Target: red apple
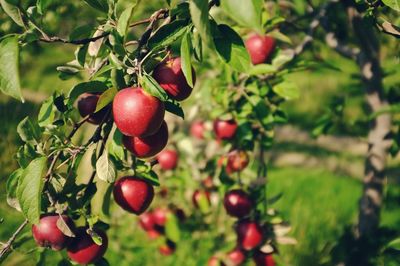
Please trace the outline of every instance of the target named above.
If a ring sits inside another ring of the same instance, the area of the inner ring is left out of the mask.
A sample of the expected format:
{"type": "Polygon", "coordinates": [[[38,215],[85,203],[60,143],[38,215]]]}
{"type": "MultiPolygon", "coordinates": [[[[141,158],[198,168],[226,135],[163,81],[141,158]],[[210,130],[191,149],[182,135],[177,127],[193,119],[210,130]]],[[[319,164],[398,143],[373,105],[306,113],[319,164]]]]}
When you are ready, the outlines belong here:
{"type": "Polygon", "coordinates": [[[264,36],[256,34],[254,34],[247,39],[245,44],[248,51],[250,55],[252,63],[255,65],[265,63],[269,58],[274,50],[275,46],[275,39],[271,37],[266,35],[264,36]]]}
{"type": "Polygon", "coordinates": [[[127,88],[122,90],[117,93],[113,101],[113,113],[114,121],[117,127],[123,134],[128,136],[143,137],[155,134],[159,129],[163,121],[165,112],[165,104],[157,98],[145,92],[142,88],[138,87],[139,88],[127,88]]]}
{"type": "Polygon", "coordinates": [[[202,180],[202,185],[207,189],[212,189],[214,188],[214,184],[212,176],[207,176],[206,178],[202,180]]]}
{"type": "Polygon", "coordinates": [[[213,256],[208,260],[207,266],[222,266],[225,265],[221,262],[220,261],[217,257],[213,256]]]}
{"type": "MultiPolygon", "coordinates": [[[[184,100],[190,96],[192,89],[188,84],[181,67],[181,57],[177,57],[168,60],[160,64],[154,69],[153,76],[154,78],[160,85],[170,96],[172,98],[178,101],[184,100]]],[[[195,73],[193,67],[192,69],[193,85],[195,82],[195,73]]]]}
{"type": "Polygon", "coordinates": [[[196,208],[199,208],[202,203],[201,204],[201,201],[209,205],[204,207],[204,208],[209,206],[211,203],[210,198],[210,194],[208,191],[200,190],[195,190],[195,191],[192,196],[192,201],[196,208]]]}
{"type": "Polygon", "coordinates": [[[171,170],[176,168],[178,161],[178,157],[179,159],[178,153],[174,150],[169,149],[161,152],[157,155],[157,159],[161,169],[166,170],[171,170]]]}
{"type": "Polygon", "coordinates": [[[167,256],[173,254],[176,248],[176,247],[175,243],[169,240],[167,240],[166,243],[165,243],[159,247],[159,251],[162,255],[167,256]]]}
{"type": "MultiPolygon", "coordinates": [[[[58,251],[62,249],[67,245],[71,238],[63,234],[63,233],[57,226],[57,220],[61,217],[57,214],[49,214],[41,217],[38,224],[32,226],[32,232],[34,239],[37,244],[42,247],[48,247],[58,251]]],[[[73,223],[71,219],[66,215],[62,215],[62,218],[67,225],[73,230],[73,223]]]]}
{"type": "Polygon", "coordinates": [[[149,212],[145,212],[139,216],[139,223],[143,230],[148,231],[154,229],[155,221],[153,214],[154,213],[149,212]]]}
{"type": "Polygon", "coordinates": [[[99,99],[100,95],[100,93],[83,93],[79,98],[77,104],[78,110],[81,116],[85,117],[89,115],[89,119],[87,121],[93,124],[99,125],[105,118],[109,111],[109,107],[106,107],[102,109],[95,113],[97,103],[99,99]]]}
{"type": "Polygon", "coordinates": [[[95,262],[102,257],[105,253],[108,246],[108,240],[107,236],[103,231],[99,230],[95,230],[95,233],[99,235],[102,239],[102,244],[98,245],[93,241],[90,235],[86,232],[86,228],[82,227],[78,229],[76,235],[68,246],[67,251],[68,257],[73,261],[80,264],[89,264],[95,262]]]}
{"type": "Polygon", "coordinates": [[[263,239],[263,232],[261,227],[256,222],[248,221],[240,221],[237,226],[236,230],[238,238],[238,243],[241,248],[247,251],[251,250],[258,246],[262,243],[263,239]]]}
{"type": "Polygon", "coordinates": [[[231,251],[227,254],[228,259],[231,264],[230,265],[234,266],[238,266],[242,264],[246,259],[246,257],[244,253],[240,248],[237,248],[231,251]]]}
{"type": "Polygon", "coordinates": [[[154,223],[159,226],[162,227],[164,227],[167,220],[167,215],[169,211],[168,209],[164,208],[155,208],[153,211],[153,215],[154,223]]]}
{"type": "Polygon", "coordinates": [[[264,253],[260,251],[258,251],[253,255],[253,259],[256,265],[257,266],[275,266],[275,262],[273,258],[273,255],[271,254],[264,253]]]}
{"type": "Polygon", "coordinates": [[[143,137],[137,137],[123,136],[122,141],[124,146],[138,158],[146,158],[151,157],[155,155],[161,151],[166,145],[168,141],[168,130],[167,125],[164,121],[158,131],[154,134],[149,136],[143,137]]]}
{"type": "Polygon", "coordinates": [[[231,151],[228,155],[227,166],[227,170],[228,168],[230,172],[237,172],[241,171],[247,166],[249,162],[249,158],[247,153],[245,151],[237,150],[233,150],[235,151],[231,151]]]}
{"type": "Polygon", "coordinates": [[[243,190],[239,189],[234,189],[225,194],[224,201],[224,206],[228,214],[235,217],[240,218],[247,216],[250,212],[252,208],[252,203],[248,195],[243,190]]]}
{"type": "Polygon", "coordinates": [[[161,236],[161,234],[158,230],[152,229],[153,230],[146,231],[149,238],[152,239],[156,239],[161,236]]]}
{"type": "Polygon", "coordinates": [[[206,130],[205,125],[203,121],[196,121],[194,122],[193,122],[190,128],[190,134],[194,137],[198,139],[204,139],[204,133],[206,130]]]}
{"type": "Polygon", "coordinates": [[[114,198],[117,204],[127,211],[138,215],[142,214],[149,206],[153,199],[154,195],[154,190],[152,185],[147,181],[143,179],[137,177],[131,176],[127,176],[120,179],[115,182],[113,192],[114,198]]]}
{"type": "Polygon", "coordinates": [[[220,120],[218,119],[214,121],[213,126],[214,132],[218,139],[227,140],[228,140],[232,139],[235,135],[237,128],[237,123],[233,120],[220,120]]]}

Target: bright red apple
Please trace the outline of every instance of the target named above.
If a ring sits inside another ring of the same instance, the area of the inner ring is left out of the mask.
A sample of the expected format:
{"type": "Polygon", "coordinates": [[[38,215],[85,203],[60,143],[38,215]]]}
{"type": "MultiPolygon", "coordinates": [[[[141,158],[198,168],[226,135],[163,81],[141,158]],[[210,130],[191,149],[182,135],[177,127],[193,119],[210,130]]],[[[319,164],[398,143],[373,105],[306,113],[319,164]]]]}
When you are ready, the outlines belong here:
{"type": "Polygon", "coordinates": [[[100,95],[100,93],[83,93],[79,98],[77,104],[78,110],[81,116],[85,117],[89,115],[89,119],[87,121],[93,124],[99,125],[105,118],[109,111],[109,107],[108,106],[104,108],[97,112],[95,112],[97,103],[99,99],[100,95]]]}
{"type": "Polygon", "coordinates": [[[241,218],[248,215],[252,209],[252,202],[247,194],[247,193],[240,189],[235,189],[226,193],[224,199],[224,206],[227,212],[230,216],[235,216],[233,217],[241,218]]]}
{"type": "Polygon", "coordinates": [[[164,121],[158,131],[154,134],[149,136],[143,137],[132,137],[124,135],[122,141],[124,146],[138,158],[146,158],[151,157],[155,155],[161,151],[166,145],[168,141],[168,130],[167,125],[164,121]]]}
{"type": "Polygon", "coordinates": [[[239,150],[233,150],[235,151],[231,151],[228,155],[227,164],[227,169],[231,170],[229,171],[232,172],[237,172],[241,171],[247,166],[249,162],[249,158],[247,153],[245,151],[239,150]]]}
{"type": "Polygon", "coordinates": [[[153,213],[149,212],[145,212],[139,216],[139,223],[143,230],[148,231],[154,229],[155,222],[154,219],[153,213]]]}
{"type": "Polygon", "coordinates": [[[250,55],[252,63],[255,65],[265,63],[269,58],[274,50],[275,46],[275,39],[267,35],[264,36],[256,34],[254,34],[247,39],[245,44],[248,51],[250,55]]]}
{"type": "MultiPolygon", "coordinates": [[[[61,217],[57,214],[49,214],[41,217],[38,224],[32,226],[32,233],[35,241],[39,246],[44,247],[48,247],[54,250],[59,250],[63,249],[67,245],[71,238],[63,234],[63,233],[57,226],[57,220],[61,217]]],[[[66,215],[62,215],[62,218],[67,225],[73,230],[73,223],[71,219],[66,215]]]]}
{"type": "Polygon", "coordinates": [[[190,129],[190,134],[194,137],[198,139],[204,139],[204,134],[206,130],[205,125],[203,121],[196,121],[192,123],[190,129]]]}
{"type": "Polygon", "coordinates": [[[244,253],[241,249],[237,248],[231,251],[227,254],[228,259],[231,264],[230,265],[234,266],[238,266],[242,264],[246,259],[246,257],[244,253]]]}
{"type": "Polygon", "coordinates": [[[102,239],[102,243],[100,246],[95,243],[90,235],[86,231],[87,228],[81,227],[76,231],[76,236],[70,243],[67,248],[67,253],[69,258],[73,261],[80,264],[89,264],[95,262],[101,258],[105,253],[107,249],[108,245],[108,240],[107,236],[103,231],[99,230],[95,230],[95,233],[99,235],[102,239]]]}
{"type": "MultiPolygon", "coordinates": [[[[160,64],[154,69],[153,76],[154,78],[160,85],[170,96],[172,98],[178,101],[184,100],[190,96],[192,89],[188,84],[181,67],[181,57],[177,57],[168,60],[160,64]]],[[[193,67],[192,69],[193,85],[195,82],[195,73],[193,67]]]]}
{"type": "Polygon", "coordinates": [[[113,101],[113,113],[114,121],[117,127],[123,134],[128,136],[143,137],[155,134],[159,129],[163,121],[165,112],[165,104],[157,98],[145,92],[142,88],[138,87],[139,88],[127,88],[122,90],[117,93],[113,101]]]}
{"type": "Polygon", "coordinates": [[[175,243],[169,240],[167,240],[166,243],[165,243],[159,247],[159,251],[162,255],[167,256],[173,254],[176,248],[176,247],[175,243]]]}
{"type": "Polygon", "coordinates": [[[238,127],[236,121],[232,120],[222,120],[218,119],[214,121],[213,126],[214,131],[217,138],[220,139],[224,140],[228,140],[232,139],[235,135],[237,128],[238,127]]]}
{"type": "Polygon", "coordinates": [[[154,190],[152,185],[147,181],[138,177],[130,176],[125,177],[121,178],[115,182],[113,192],[114,198],[117,204],[127,211],[138,215],[142,214],[149,206],[153,199],[154,195],[154,190]]]}
{"type": "Polygon", "coordinates": [[[240,221],[237,226],[236,230],[238,238],[238,243],[240,247],[244,250],[248,251],[253,249],[261,244],[262,244],[263,238],[263,233],[262,229],[258,223],[251,221],[240,221]]]}
{"type": "Polygon", "coordinates": [[[162,151],[157,155],[157,159],[161,169],[166,170],[172,170],[176,168],[177,167],[178,159],[179,158],[178,154],[175,150],[167,149],[162,151]]]}
{"type": "Polygon", "coordinates": [[[275,266],[275,262],[272,254],[262,253],[264,252],[258,251],[253,255],[253,259],[256,264],[256,266],[275,266]]]}

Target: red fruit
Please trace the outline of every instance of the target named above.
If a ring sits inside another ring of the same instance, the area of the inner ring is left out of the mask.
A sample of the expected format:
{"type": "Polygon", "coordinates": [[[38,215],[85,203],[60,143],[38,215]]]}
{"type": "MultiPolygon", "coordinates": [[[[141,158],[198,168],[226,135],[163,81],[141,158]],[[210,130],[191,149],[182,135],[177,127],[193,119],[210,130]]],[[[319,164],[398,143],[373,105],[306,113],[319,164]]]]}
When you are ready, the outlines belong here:
{"type": "Polygon", "coordinates": [[[221,262],[220,261],[217,257],[213,256],[208,260],[207,266],[224,266],[224,264],[225,263],[221,262]]]}
{"type": "Polygon", "coordinates": [[[237,128],[237,123],[233,120],[222,120],[216,119],[218,120],[215,120],[213,125],[214,131],[218,139],[229,140],[233,138],[236,132],[237,128]]]}
{"type": "Polygon", "coordinates": [[[169,240],[167,240],[165,244],[164,244],[159,247],[159,251],[162,255],[167,256],[168,256],[174,253],[174,252],[176,248],[176,244],[169,240]]]}
{"type": "Polygon", "coordinates": [[[139,88],[127,88],[122,90],[117,93],[113,101],[113,113],[114,121],[118,129],[125,135],[130,136],[143,137],[155,134],[159,129],[163,121],[165,112],[165,104],[157,98],[146,93],[142,88],[138,87],[139,88]]]}
{"type": "Polygon", "coordinates": [[[228,259],[231,264],[230,265],[234,266],[238,266],[242,264],[245,261],[246,257],[242,250],[241,251],[238,247],[227,254],[228,259]]]}
{"type": "MultiPolygon", "coordinates": [[[[57,214],[50,214],[41,217],[38,224],[32,226],[32,233],[35,241],[39,246],[44,247],[48,247],[52,249],[57,251],[63,249],[67,245],[71,238],[63,234],[61,230],[57,226],[57,220],[61,217],[57,214]]],[[[67,225],[73,230],[73,223],[71,219],[66,215],[62,215],[62,218],[67,225]]]]}
{"type": "Polygon", "coordinates": [[[260,251],[259,251],[254,254],[253,259],[256,264],[256,266],[275,266],[275,262],[273,258],[272,254],[267,254],[260,251]]]}
{"type": "Polygon", "coordinates": [[[210,193],[207,191],[200,190],[196,190],[193,194],[192,197],[192,201],[196,208],[199,208],[199,203],[202,198],[205,198],[209,206],[211,204],[210,197],[210,193]]]}
{"type": "Polygon", "coordinates": [[[236,190],[232,190],[225,194],[224,201],[224,206],[228,214],[235,217],[240,218],[247,216],[250,212],[252,208],[252,203],[248,195],[244,191],[239,189],[234,189],[236,190]]]}
{"type": "Polygon", "coordinates": [[[193,122],[190,128],[190,134],[194,137],[200,139],[204,139],[204,133],[206,130],[204,122],[200,121],[196,121],[194,122],[193,122]]]}
{"type": "Polygon", "coordinates": [[[161,169],[166,170],[171,170],[176,168],[178,161],[178,153],[174,150],[164,150],[157,155],[157,159],[161,169]]]}
{"type": "Polygon", "coordinates": [[[154,228],[155,220],[152,213],[151,212],[147,212],[142,214],[139,216],[139,223],[143,230],[148,231],[153,229],[154,228]]]}
{"type": "Polygon", "coordinates": [[[86,233],[86,228],[80,227],[82,228],[78,228],[76,235],[68,246],[67,251],[68,257],[72,260],[80,264],[89,264],[95,262],[102,257],[105,253],[108,246],[108,239],[106,235],[103,231],[99,230],[94,230],[102,239],[102,243],[99,247],[92,239],[90,235],[86,233]]]}
{"type": "Polygon", "coordinates": [[[79,112],[82,117],[85,117],[89,115],[89,119],[87,121],[91,123],[96,125],[100,124],[108,113],[109,111],[109,107],[106,107],[95,113],[97,103],[99,99],[100,95],[101,94],[91,93],[84,93],[79,97],[77,105],[78,109],[79,112]]]}
{"type": "MultiPolygon", "coordinates": [[[[192,88],[188,84],[181,67],[181,57],[177,57],[168,60],[164,63],[159,64],[154,70],[153,75],[154,78],[160,85],[170,96],[172,98],[178,101],[181,101],[189,97],[192,91],[192,88]]],[[[193,85],[195,82],[195,73],[193,67],[192,69],[193,85]]]]}
{"type": "Polygon", "coordinates": [[[248,51],[250,55],[252,63],[255,65],[264,63],[268,60],[272,53],[275,47],[275,41],[272,37],[265,35],[266,36],[257,35],[259,34],[255,34],[248,38],[245,44],[248,51]]]}
{"type": "Polygon", "coordinates": [[[245,151],[235,150],[228,154],[227,167],[231,172],[236,172],[241,171],[247,166],[249,162],[249,158],[246,152],[245,151]]]}
{"type": "Polygon", "coordinates": [[[168,209],[162,208],[157,208],[153,210],[153,215],[154,223],[159,226],[163,227],[165,224],[167,220],[168,209]]]}
{"type": "Polygon", "coordinates": [[[207,189],[213,189],[214,187],[213,178],[210,176],[208,176],[208,177],[202,180],[202,185],[207,189]]]}
{"type": "Polygon", "coordinates": [[[261,244],[263,239],[263,234],[262,229],[256,222],[246,221],[242,221],[238,223],[236,230],[238,237],[238,243],[241,248],[247,251],[251,250],[261,244]]]}
{"type": "Polygon", "coordinates": [[[148,231],[147,230],[147,234],[150,239],[156,239],[161,236],[161,233],[158,231],[153,229],[148,231]]]}
{"type": "Polygon", "coordinates": [[[154,134],[149,136],[143,137],[137,137],[123,136],[122,141],[124,146],[138,158],[146,158],[151,157],[155,155],[161,151],[166,145],[168,141],[168,129],[166,123],[164,121],[158,131],[154,134]]]}
{"type": "Polygon", "coordinates": [[[126,176],[116,181],[114,187],[113,192],[114,198],[117,204],[127,211],[138,215],[142,214],[149,206],[153,199],[154,195],[154,191],[153,186],[143,179],[131,176],[126,176]]]}

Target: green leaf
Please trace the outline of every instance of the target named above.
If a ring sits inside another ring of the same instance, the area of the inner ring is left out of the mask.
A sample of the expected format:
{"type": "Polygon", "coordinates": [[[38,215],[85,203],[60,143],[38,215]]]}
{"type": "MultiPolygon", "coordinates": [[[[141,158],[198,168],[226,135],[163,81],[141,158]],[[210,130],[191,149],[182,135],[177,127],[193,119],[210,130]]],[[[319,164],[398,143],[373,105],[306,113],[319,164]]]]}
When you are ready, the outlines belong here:
{"type": "Polygon", "coordinates": [[[249,69],[250,65],[250,58],[248,53],[240,36],[232,29],[226,25],[218,25],[218,28],[220,35],[215,36],[214,40],[217,51],[221,58],[230,66],[234,69],[240,72],[244,72],[249,69]]]}
{"type": "Polygon", "coordinates": [[[142,178],[150,182],[151,184],[155,186],[159,186],[160,185],[158,177],[158,175],[152,170],[144,172],[140,172],[137,170],[138,171],[137,175],[142,178]]]}
{"type": "Polygon", "coordinates": [[[256,65],[252,65],[248,71],[246,72],[250,75],[254,76],[266,74],[271,74],[276,72],[277,70],[275,67],[269,64],[260,64],[256,65]]]}
{"type": "Polygon", "coordinates": [[[108,105],[112,102],[114,98],[117,93],[118,92],[116,88],[110,88],[101,94],[97,103],[95,112],[97,112],[99,111],[108,105]]]}
{"type": "Polygon", "coordinates": [[[86,24],[86,25],[79,26],[74,29],[69,36],[69,40],[76,40],[88,38],[92,36],[93,28],[93,26],[89,25],[86,24]]]}
{"type": "Polygon", "coordinates": [[[283,98],[287,99],[285,100],[290,100],[299,98],[300,94],[300,91],[298,87],[295,83],[291,81],[286,80],[281,83],[278,84],[273,87],[273,91],[277,94],[283,98]]]}
{"type": "Polygon", "coordinates": [[[19,202],[21,206],[22,211],[25,216],[31,223],[36,224],[39,222],[41,207],[41,200],[43,185],[43,175],[45,171],[47,161],[48,157],[41,157],[32,161],[28,166],[23,172],[19,180],[17,190],[17,197],[19,202]]]}
{"type": "Polygon", "coordinates": [[[184,112],[182,108],[179,103],[167,101],[165,103],[164,101],[166,111],[167,111],[180,117],[183,119],[184,119],[184,112]]]}
{"type": "Polygon", "coordinates": [[[192,66],[191,61],[192,47],[191,40],[191,36],[190,32],[187,32],[183,37],[180,49],[181,55],[181,67],[185,77],[189,86],[193,88],[192,66]]]}
{"type": "Polygon", "coordinates": [[[176,243],[177,242],[179,242],[180,238],[180,231],[177,218],[173,213],[169,212],[167,214],[165,228],[166,237],[170,240],[176,243]]]}
{"type": "Polygon", "coordinates": [[[22,27],[24,24],[21,12],[18,7],[12,4],[8,1],[4,0],[0,0],[0,4],[6,14],[18,25],[22,27]]]}
{"type": "Polygon", "coordinates": [[[207,196],[206,197],[206,192],[202,192],[198,195],[197,200],[197,201],[200,211],[204,214],[208,213],[210,210],[210,203],[207,196]]]}
{"type": "Polygon", "coordinates": [[[75,237],[75,235],[71,229],[62,217],[61,214],[57,220],[56,225],[59,230],[65,235],[71,237],[75,237]]]}
{"type": "Polygon", "coordinates": [[[166,101],[168,98],[168,96],[166,92],[158,83],[154,78],[146,73],[143,74],[145,75],[142,75],[139,81],[145,91],[151,95],[155,97],[156,97],[162,101],[166,101]]]}
{"type": "Polygon", "coordinates": [[[108,149],[110,155],[119,160],[124,160],[124,148],[122,142],[122,138],[123,136],[121,132],[116,128],[114,132],[113,137],[109,142],[108,149]]]}
{"type": "Polygon", "coordinates": [[[99,179],[106,182],[111,183],[115,181],[116,176],[116,172],[115,167],[113,162],[109,159],[107,150],[105,150],[101,156],[99,158],[96,163],[96,173],[99,179]]]}
{"type": "Polygon", "coordinates": [[[43,14],[52,1],[53,0],[37,0],[36,6],[39,14],[43,14]]]}
{"type": "Polygon", "coordinates": [[[69,104],[72,105],[80,95],[86,92],[103,92],[107,90],[108,88],[106,84],[100,81],[88,81],[90,82],[85,82],[78,84],[72,88],[70,92],[69,93],[69,104]]]}
{"type": "Polygon", "coordinates": [[[23,169],[19,168],[12,173],[8,179],[6,184],[7,202],[10,206],[20,211],[21,211],[21,209],[19,203],[17,199],[17,192],[18,182],[23,173],[23,169]]]}
{"type": "Polygon", "coordinates": [[[109,12],[108,11],[108,5],[107,0],[84,0],[85,2],[94,8],[95,8],[105,13],[109,12]]]}
{"type": "Polygon", "coordinates": [[[24,101],[21,93],[19,73],[19,57],[18,36],[14,35],[10,35],[0,39],[0,89],[2,92],[19,100],[24,101]]]}
{"type": "Polygon", "coordinates": [[[50,125],[54,122],[55,114],[55,109],[53,103],[53,96],[50,97],[44,101],[40,109],[38,117],[38,123],[40,127],[44,127],[50,125]]]}
{"type": "Polygon", "coordinates": [[[177,20],[170,23],[168,24],[163,26],[157,30],[154,34],[148,41],[148,46],[153,50],[157,50],[163,48],[170,45],[176,41],[185,34],[188,28],[187,27],[187,21],[183,20],[177,20]]]}
{"type": "Polygon", "coordinates": [[[246,27],[262,32],[262,20],[261,13],[263,6],[263,1],[257,0],[245,0],[247,1],[239,0],[221,0],[221,6],[225,13],[242,26],[246,27]]]}
{"type": "Polygon", "coordinates": [[[189,2],[190,13],[192,18],[192,21],[195,27],[198,31],[200,35],[202,40],[207,44],[211,45],[212,43],[212,39],[211,28],[209,20],[208,1],[209,0],[193,0],[189,2]]]}
{"type": "Polygon", "coordinates": [[[389,248],[394,249],[400,251],[400,238],[397,238],[393,240],[388,243],[385,248],[387,249],[389,248]]]}
{"type": "Polygon", "coordinates": [[[111,70],[111,79],[112,83],[115,88],[120,89],[127,88],[128,86],[125,81],[124,77],[124,73],[122,70],[114,68],[114,69],[111,70]]]}
{"type": "Polygon", "coordinates": [[[117,25],[117,30],[119,34],[123,37],[125,36],[128,29],[129,24],[131,17],[132,17],[135,5],[129,5],[121,14],[118,20],[117,25]]]}
{"type": "Polygon", "coordinates": [[[388,6],[393,9],[397,11],[400,11],[400,0],[382,0],[383,3],[387,6],[388,6]]]}
{"type": "Polygon", "coordinates": [[[18,125],[17,127],[17,131],[21,139],[25,142],[38,142],[40,138],[41,134],[41,130],[38,125],[33,122],[29,117],[25,117],[18,125]]]}

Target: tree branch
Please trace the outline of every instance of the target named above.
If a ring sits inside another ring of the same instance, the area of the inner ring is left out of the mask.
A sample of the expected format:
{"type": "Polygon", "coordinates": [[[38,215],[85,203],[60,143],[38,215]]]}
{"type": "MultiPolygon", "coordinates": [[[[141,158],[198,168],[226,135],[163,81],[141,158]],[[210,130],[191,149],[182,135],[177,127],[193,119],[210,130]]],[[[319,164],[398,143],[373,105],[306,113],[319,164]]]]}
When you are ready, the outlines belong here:
{"type": "Polygon", "coordinates": [[[106,37],[111,33],[107,32],[104,32],[104,33],[100,35],[95,37],[82,39],[76,40],[70,40],[62,38],[56,36],[50,37],[41,37],[39,40],[43,42],[50,43],[61,43],[78,45],[87,44],[91,42],[94,42],[102,38],[106,37]]]}
{"type": "Polygon", "coordinates": [[[12,246],[12,244],[15,240],[19,233],[21,233],[21,232],[28,223],[28,221],[26,218],[24,221],[17,229],[14,233],[4,245],[1,250],[0,253],[0,258],[1,258],[7,254],[10,250],[12,246]]]}

